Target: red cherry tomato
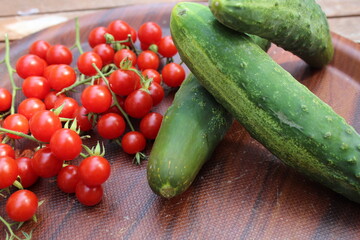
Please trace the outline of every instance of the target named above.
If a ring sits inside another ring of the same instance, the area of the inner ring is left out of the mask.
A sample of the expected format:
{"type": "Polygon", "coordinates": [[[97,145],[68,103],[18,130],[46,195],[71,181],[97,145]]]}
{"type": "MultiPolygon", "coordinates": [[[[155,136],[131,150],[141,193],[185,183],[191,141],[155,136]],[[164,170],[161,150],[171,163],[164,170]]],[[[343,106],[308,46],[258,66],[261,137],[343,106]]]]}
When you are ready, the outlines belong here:
{"type": "Polygon", "coordinates": [[[6,212],[10,219],[17,222],[23,222],[29,220],[33,217],[37,210],[38,206],[38,199],[36,195],[31,191],[23,189],[24,190],[19,190],[10,195],[6,203],[6,212]]]}
{"type": "Polygon", "coordinates": [[[57,91],[63,90],[62,89],[70,86],[75,83],[76,79],[76,75],[75,71],[71,66],[64,64],[58,64],[53,67],[50,71],[49,75],[48,80],[49,83],[51,88],[57,91]]]}
{"type": "Polygon", "coordinates": [[[125,49],[125,48],[116,52],[114,56],[114,63],[117,67],[121,67],[120,66],[121,61],[125,59],[126,58],[130,61],[132,62],[132,66],[135,66],[136,64],[137,58],[135,52],[129,49],[125,49]]]}
{"type": "Polygon", "coordinates": [[[21,57],[20,57],[16,63],[16,71],[19,76],[24,79],[30,76],[42,76],[45,68],[46,66],[43,59],[42,59],[36,55],[31,54],[27,54],[21,57]]]}
{"type": "Polygon", "coordinates": [[[116,69],[110,76],[108,81],[111,89],[113,92],[121,96],[126,96],[128,95],[136,89],[137,82],[132,71],[128,70],[116,69]]]}
{"type": "Polygon", "coordinates": [[[63,164],[63,161],[59,159],[54,155],[49,147],[45,147],[36,151],[32,159],[32,167],[35,173],[40,177],[44,178],[48,178],[53,177],[57,175],[61,169],[63,164]]]}
{"type": "Polygon", "coordinates": [[[162,36],[162,30],[160,26],[157,23],[153,22],[145,22],[145,23],[141,25],[138,31],[138,37],[140,41],[146,44],[151,44],[156,43],[160,41],[162,36]]]}
{"type": "Polygon", "coordinates": [[[157,43],[158,49],[159,54],[160,54],[165,57],[170,58],[176,55],[178,51],[173,41],[171,36],[165,36],[157,43]]]}
{"type": "Polygon", "coordinates": [[[66,165],[68,166],[62,168],[58,174],[57,177],[57,185],[63,192],[68,193],[75,193],[76,186],[78,183],[80,179],[78,172],[78,166],[72,165],[66,165]]]}
{"type": "Polygon", "coordinates": [[[35,113],[42,110],[45,110],[46,108],[45,104],[39,99],[37,98],[26,98],[19,104],[18,109],[18,113],[23,115],[29,120],[33,115],[35,113]]]}
{"type": "Polygon", "coordinates": [[[100,113],[104,112],[110,108],[112,101],[112,96],[108,88],[100,85],[91,85],[84,89],[81,96],[81,100],[82,104],[89,112],[100,113]]]}
{"type": "MultiPolygon", "coordinates": [[[[8,116],[7,116],[4,121],[3,124],[3,128],[26,134],[28,134],[29,130],[29,124],[28,120],[24,115],[20,114],[12,114],[8,116]]],[[[7,133],[7,135],[11,138],[15,139],[19,139],[23,137],[19,136],[13,134],[7,133]]]]}
{"type": "Polygon", "coordinates": [[[146,146],[146,140],[143,134],[137,131],[129,131],[131,132],[127,132],[123,137],[121,141],[121,146],[122,144],[123,151],[129,154],[134,154],[138,152],[140,152],[144,150],[146,146]]]}
{"type": "Polygon", "coordinates": [[[58,159],[65,161],[72,160],[79,156],[81,152],[82,148],[82,141],[79,135],[74,131],[70,129],[62,128],[55,131],[51,138],[49,146],[52,152],[56,157],[58,159]]]}
{"type": "Polygon", "coordinates": [[[0,157],[5,156],[12,157],[10,158],[15,158],[15,152],[13,148],[9,145],[4,143],[0,143],[0,157]]]}
{"type": "Polygon", "coordinates": [[[92,29],[88,37],[88,41],[90,46],[93,48],[98,45],[106,43],[106,38],[103,36],[108,32],[106,28],[102,26],[98,26],[100,27],[94,27],[96,28],[92,29]]]}
{"type": "Polygon", "coordinates": [[[141,118],[145,116],[151,109],[153,105],[153,101],[151,95],[148,93],[142,90],[135,90],[130,94],[126,97],[124,105],[126,113],[130,116],[134,118],[141,118]]]}
{"type": "Polygon", "coordinates": [[[40,141],[47,142],[49,142],[52,135],[55,131],[63,127],[61,123],[60,118],[51,111],[47,110],[43,110],[35,113],[29,121],[30,131],[34,137],[40,141]]]}
{"type": "Polygon", "coordinates": [[[58,99],[63,98],[67,97],[66,96],[65,94],[59,94],[58,96],[56,91],[51,91],[45,96],[44,101],[45,105],[47,110],[51,110],[50,109],[54,108],[55,103],[58,99]]]}
{"type": "Polygon", "coordinates": [[[137,60],[137,64],[140,70],[150,69],[154,69],[156,70],[159,68],[160,62],[159,56],[157,54],[150,50],[146,50],[142,52],[141,52],[138,57],[137,60]]]}
{"type": "Polygon", "coordinates": [[[109,33],[118,41],[122,41],[127,39],[129,34],[131,34],[131,28],[128,24],[127,22],[120,20],[115,20],[111,22],[110,22],[108,26],[107,27],[109,33]]]}
{"type": "Polygon", "coordinates": [[[75,112],[74,114],[74,118],[76,118],[77,122],[78,125],[81,131],[88,131],[92,129],[92,124],[88,117],[89,111],[82,106],[79,106],[75,112]]]}
{"type": "Polygon", "coordinates": [[[93,49],[93,53],[94,52],[100,56],[102,60],[104,66],[113,62],[115,53],[113,48],[109,45],[104,43],[96,45],[93,49]]]}
{"type": "Polygon", "coordinates": [[[0,88],[0,112],[9,110],[11,106],[12,100],[12,95],[8,90],[4,88],[0,88]]]}
{"type": "Polygon", "coordinates": [[[50,85],[47,79],[41,76],[31,76],[26,78],[25,78],[22,85],[22,90],[24,94],[27,98],[33,98],[44,99],[46,95],[50,92],[50,85]]]}
{"type": "Polygon", "coordinates": [[[80,72],[85,75],[88,76],[92,76],[97,74],[97,70],[95,68],[92,64],[95,64],[97,68],[101,70],[103,63],[101,58],[97,53],[93,52],[85,52],[79,56],[77,62],[77,66],[80,72]]]}
{"type": "Polygon", "coordinates": [[[148,113],[140,122],[140,130],[147,139],[151,139],[151,140],[155,139],[159,131],[162,121],[163,117],[160,113],[152,112],[150,113],[148,113]]]}
{"type": "Polygon", "coordinates": [[[19,172],[18,167],[16,162],[12,157],[6,156],[1,156],[0,159],[0,189],[6,188],[12,185],[16,179],[18,175],[19,172]]]}
{"type": "Polygon", "coordinates": [[[69,48],[63,45],[59,44],[55,45],[54,45],[49,48],[46,55],[46,62],[51,65],[52,64],[63,64],[70,65],[72,61],[73,55],[72,57],[72,53],[69,48]]]}
{"type": "Polygon", "coordinates": [[[21,183],[24,188],[27,188],[31,186],[37,181],[38,177],[38,176],[35,172],[32,167],[32,161],[30,158],[26,157],[22,157],[15,159],[16,162],[19,170],[19,174],[20,180],[21,183]]]}
{"type": "Polygon", "coordinates": [[[102,199],[103,194],[103,190],[102,186],[90,187],[79,181],[79,182],[76,187],[75,192],[76,197],[80,203],[81,203],[87,206],[93,206],[99,203],[102,199]]]}
{"type": "Polygon", "coordinates": [[[150,94],[152,98],[153,102],[153,106],[155,106],[159,104],[164,98],[165,94],[164,90],[162,86],[156,82],[152,82],[149,87],[150,94]]]}
{"type": "Polygon", "coordinates": [[[162,70],[162,78],[165,84],[166,84],[171,87],[179,87],[184,80],[186,76],[185,71],[182,66],[176,63],[168,63],[170,64],[166,64],[162,70]]]}
{"type": "Polygon", "coordinates": [[[59,99],[55,101],[54,106],[55,109],[60,108],[58,107],[63,106],[61,111],[59,115],[59,117],[68,118],[73,118],[75,113],[75,112],[79,106],[79,105],[75,99],[70,97],[66,97],[62,98],[59,98],[59,99]]]}
{"type": "Polygon", "coordinates": [[[87,158],[86,158],[80,163],[79,168],[79,174],[81,181],[81,182],[90,187],[100,186],[102,184],[110,177],[111,168],[109,161],[103,157],[99,156],[91,156],[87,158]]]}
{"type": "Polygon", "coordinates": [[[161,84],[161,76],[159,72],[157,70],[153,69],[146,69],[142,71],[142,75],[145,76],[146,76],[150,79],[151,77],[153,80],[153,82],[158,82],[156,83],[161,84]]]}
{"type": "Polygon", "coordinates": [[[38,40],[34,42],[33,42],[30,47],[29,49],[29,53],[32,54],[36,55],[41,58],[45,60],[46,59],[46,55],[48,50],[51,46],[47,41],[42,40],[38,40]]]}
{"type": "Polygon", "coordinates": [[[97,123],[97,129],[99,134],[102,138],[109,139],[114,139],[119,137],[124,133],[126,125],[124,119],[119,114],[113,113],[108,113],[103,115],[99,118],[99,119],[97,123]]]}

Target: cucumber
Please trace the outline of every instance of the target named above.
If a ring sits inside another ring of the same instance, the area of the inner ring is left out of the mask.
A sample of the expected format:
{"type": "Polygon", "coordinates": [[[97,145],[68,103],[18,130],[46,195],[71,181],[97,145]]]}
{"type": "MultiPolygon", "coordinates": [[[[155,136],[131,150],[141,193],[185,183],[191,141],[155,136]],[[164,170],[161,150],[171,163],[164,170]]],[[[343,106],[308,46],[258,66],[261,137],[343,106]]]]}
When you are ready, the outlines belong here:
{"type": "Polygon", "coordinates": [[[354,201],[360,202],[360,136],[344,119],[333,111],[331,107],[321,100],[274,61],[245,35],[240,35],[219,23],[213,16],[208,7],[195,3],[179,3],[172,9],[170,24],[171,33],[180,56],[199,81],[214,97],[220,103],[246,128],[253,138],[257,140],[282,161],[302,173],[354,201]]]}
{"type": "Polygon", "coordinates": [[[192,183],[202,166],[210,157],[216,146],[222,139],[233,121],[232,116],[219,104],[214,99],[199,83],[193,75],[189,74],[182,84],[175,96],[174,101],[165,114],[158,134],[151,150],[147,167],[147,177],[149,185],[154,192],[159,195],[166,198],[171,198],[184,192],[192,183]]]}
{"type": "Polygon", "coordinates": [[[226,26],[238,31],[253,34],[262,37],[291,52],[300,57],[312,67],[322,67],[327,64],[332,60],[334,50],[326,16],[319,5],[313,0],[209,0],[209,6],[216,19],[226,26]]]}

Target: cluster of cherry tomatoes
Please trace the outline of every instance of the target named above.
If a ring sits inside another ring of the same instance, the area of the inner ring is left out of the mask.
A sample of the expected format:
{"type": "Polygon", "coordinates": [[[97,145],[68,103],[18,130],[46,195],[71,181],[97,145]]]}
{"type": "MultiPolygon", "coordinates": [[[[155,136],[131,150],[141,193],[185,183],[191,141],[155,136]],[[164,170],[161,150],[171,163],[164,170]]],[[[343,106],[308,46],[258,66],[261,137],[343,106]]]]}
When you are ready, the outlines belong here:
{"type": "MultiPolygon", "coordinates": [[[[100,202],[103,194],[102,184],[110,177],[110,164],[98,147],[90,149],[83,144],[83,133],[94,129],[104,139],[115,140],[127,154],[135,154],[137,164],[148,141],[155,139],[161,125],[162,115],[151,110],[164,99],[164,86],[179,87],[185,78],[185,71],[181,65],[173,62],[173,57],[178,53],[170,35],[163,37],[161,27],[153,22],[145,22],[137,31],[124,21],[116,20],[105,26],[93,28],[87,39],[92,50],[84,52],[79,48],[80,55],[74,63],[72,50],[68,47],[60,44],[53,45],[43,40],[36,41],[29,47],[29,52],[18,59],[15,66],[17,75],[22,79],[21,84],[22,93],[26,98],[18,104],[16,112],[8,110],[14,107],[12,92],[0,87],[0,112],[9,113],[3,120],[0,130],[3,134],[3,141],[0,145],[0,190],[8,188],[18,182],[26,189],[35,183],[39,177],[45,178],[56,177],[58,188],[67,193],[74,193],[79,202],[91,206],[100,202]],[[24,157],[16,158],[14,148],[6,140],[28,138],[38,142],[40,146],[31,158],[24,157]],[[77,87],[81,88],[81,94],[73,95],[69,92],[77,87]],[[84,157],[78,166],[70,161],[79,157],[84,157]],[[140,122],[136,130],[131,122],[135,118],[140,122]],[[134,44],[138,39],[142,50],[136,49],[134,44]]],[[[38,199],[34,193],[25,189],[20,189],[9,196],[6,205],[6,211],[10,219],[21,222],[31,219],[35,213],[38,205],[38,199]]]]}

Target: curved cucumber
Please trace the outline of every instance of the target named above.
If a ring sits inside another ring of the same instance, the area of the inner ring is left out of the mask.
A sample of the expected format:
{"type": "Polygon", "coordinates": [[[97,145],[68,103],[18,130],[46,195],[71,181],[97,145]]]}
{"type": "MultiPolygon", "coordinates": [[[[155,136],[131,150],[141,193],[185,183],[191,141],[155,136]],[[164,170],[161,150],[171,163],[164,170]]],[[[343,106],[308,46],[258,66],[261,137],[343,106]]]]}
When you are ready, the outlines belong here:
{"type": "Polygon", "coordinates": [[[216,20],[208,8],[200,4],[192,3],[178,3],[173,9],[170,23],[170,27],[173,38],[182,59],[204,87],[248,130],[250,134],[281,160],[304,174],[355,201],[360,203],[360,136],[344,119],[333,111],[331,107],[322,101],[274,61],[245,35],[240,36],[232,30],[225,27],[216,20]]]}
{"type": "Polygon", "coordinates": [[[321,67],[329,63],[332,59],[334,50],[333,47],[327,19],[320,6],[313,0],[209,0],[209,6],[212,12],[219,22],[235,30],[252,34],[262,37],[293,53],[301,58],[311,66],[316,67],[321,67]]]}
{"type": "Polygon", "coordinates": [[[152,190],[157,194],[166,198],[171,198],[184,192],[191,184],[205,162],[209,159],[215,148],[230,127],[233,120],[232,116],[219,104],[215,100],[198,82],[191,73],[185,80],[176,94],[173,102],[165,114],[158,134],[151,151],[147,167],[147,176],[148,182],[152,190]]]}

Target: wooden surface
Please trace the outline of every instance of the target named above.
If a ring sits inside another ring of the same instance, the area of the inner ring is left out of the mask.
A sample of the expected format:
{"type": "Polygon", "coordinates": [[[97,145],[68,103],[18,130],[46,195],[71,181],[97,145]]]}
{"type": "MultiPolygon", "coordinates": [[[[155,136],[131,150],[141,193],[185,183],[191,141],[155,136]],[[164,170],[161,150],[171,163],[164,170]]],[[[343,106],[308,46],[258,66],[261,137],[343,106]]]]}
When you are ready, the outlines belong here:
{"type": "MultiPolygon", "coordinates": [[[[45,28],[51,26],[64,22],[75,17],[79,17],[91,13],[107,9],[129,5],[169,2],[178,2],[178,0],[158,0],[154,1],[146,0],[129,0],[125,1],[111,0],[104,0],[100,1],[90,0],[83,0],[79,1],[67,0],[62,1],[52,0],[43,1],[39,0],[26,1],[20,0],[7,1],[0,9],[0,49],[3,45],[4,34],[7,33],[11,40],[18,40],[30,34],[45,28]]],[[[320,5],[328,17],[331,30],[345,37],[360,43],[360,0],[316,0],[320,5]]],[[[193,1],[200,1],[198,0],[190,0],[193,1]]]]}
{"type": "MultiPolygon", "coordinates": [[[[146,161],[140,166],[131,165],[132,157],[123,153],[115,143],[106,143],[107,152],[106,156],[112,164],[112,175],[104,187],[105,194],[102,202],[94,207],[85,207],[76,201],[74,196],[62,193],[56,186],[55,178],[42,179],[30,189],[37,193],[40,200],[45,201],[38,211],[38,223],[28,222],[20,230],[28,231],[33,230],[33,239],[327,239],[360,239],[360,210],[359,205],[306,178],[284,165],[256,141],[252,139],[243,127],[235,122],[231,129],[202,170],[190,189],[182,195],[174,199],[166,200],[155,195],[147,185],[146,174],[146,161]]],[[[269,54],[296,78],[307,86],[359,131],[360,103],[360,45],[333,33],[335,55],[331,64],[322,70],[313,70],[295,56],[274,46],[269,50],[269,54]]],[[[164,34],[169,34],[169,15],[173,4],[153,4],[111,9],[97,12],[93,15],[80,17],[81,32],[83,47],[88,51],[87,36],[92,27],[103,25],[120,17],[136,29],[145,21],[151,20],[160,23],[164,30],[164,34]]],[[[74,40],[74,22],[70,21],[13,42],[11,49],[12,64],[20,56],[26,52],[30,43],[37,39],[42,39],[71,46],[74,40]]],[[[1,86],[8,86],[5,67],[0,64],[1,86]]],[[[172,93],[156,110],[163,113],[172,101],[172,93]]],[[[24,149],[28,147],[26,141],[19,141],[16,146],[24,149]]],[[[4,228],[0,225],[0,239],[4,239],[4,228]]],[[[5,217],[4,208],[0,207],[0,215],[5,217]]],[[[93,144],[96,140],[96,134],[88,143],[93,144]]],[[[0,198],[0,206],[4,206],[5,200],[0,198]]],[[[0,60],[4,52],[0,51],[0,60]]],[[[74,56],[78,54],[74,49],[74,56]]]]}

